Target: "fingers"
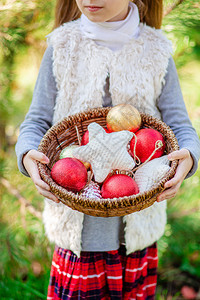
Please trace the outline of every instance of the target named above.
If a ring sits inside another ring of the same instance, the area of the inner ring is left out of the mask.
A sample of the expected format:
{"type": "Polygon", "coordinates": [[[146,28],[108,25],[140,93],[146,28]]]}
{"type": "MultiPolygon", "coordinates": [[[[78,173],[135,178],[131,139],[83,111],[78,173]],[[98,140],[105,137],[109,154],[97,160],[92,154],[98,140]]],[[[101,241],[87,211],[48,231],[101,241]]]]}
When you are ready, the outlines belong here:
{"type": "Polygon", "coordinates": [[[170,199],[176,196],[177,193],[184,179],[183,174],[181,170],[182,170],[182,167],[183,166],[179,165],[176,172],[175,176],[170,180],[165,183],[164,187],[166,190],[158,196],[157,201],[159,202],[166,199],[170,199]]]}
{"type": "Polygon", "coordinates": [[[168,155],[168,159],[172,161],[176,159],[178,159],[178,165],[175,176],[172,179],[165,183],[164,188],[166,189],[162,194],[157,197],[158,202],[163,200],[173,198],[177,193],[184,179],[190,170],[193,164],[193,160],[188,150],[183,148],[183,149],[176,151],[173,152],[168,155]]]}
{"type": "Polygon", "coordinates": [[[38,188],[48,191],[50,191],[50,189],[49,185],[42,180],[38,174],[34,175],[33,175],[32,179],[36,187],[40,187],[38,188]]]}
{"type": "Polygon", "coordinates": [[[60,201],[59,199],[50,192],[48,190],[44,189],[39,186],[36,185],[36,187],[39,193],[43,196],[57,203],[61,202],[60,201]]]}
{"type": "Polygon", "coordinates": [[[179,157],[179,161],[175,176],[165,184],[165,188],[169,188],[178,184],[182,182],[188,173],[190,171],[193,164],[193,160],[188,150],[186,149],[181,149],[180,151],[176,151],[173,153],[171,154],[174,154],[174,157],[179,157]],[[180,158],[181,157],[183,158],[180,158]]]}
{"type": "Polygon", "coordinates": [[[50,188],[48,184],[47,184],[43,181],[39,178],[41,177],[34,177],[33,181],[39,193],[43,196],[54,201],[54,202],[58,203],[60,202],[57,197],[50,192],[50,188]]]}
{"type": "Polygon", "coordinates": [[[166,189],[174,186],[179,185],[181,184],[185,177],[185,170],[184,172],[185,166],[183,159],[181,162],[180,160],[174,177],[170,180],[166,182],[164,186],[166,189]]]}
{"type": "Polygon", "coordinates": [[[46,197],[51,200],[57,203],[59,203],[60,202],[57,197],[53,195],[50,191],[50,189],[49,185],[42,180],[39,173],[36,160],[37,161],[39,161],[43,163],[48,163],[49,161],[48,157],[42,153],[38,151],[34,150],[30,150],[26,155],[24,158],[24,164],[26,168],[26,169],[30,176],[38,191],[42,196],[46,197]]]}
{"type": "Polygon", "coordinates": [[[174,177],[170,180],[166,182],[164,186],[166,189],[177,185],[178,185],[180,182],[181,184],[184,179],[183,173],[180,171],[180,167],[179,170],[178,169],[174,177]]]}
{"type": "Polygon", "coordinates": [[[168,189],[167,189],[157,197],[157,201],[160,202],[164,200],[167,200],[172,198],[175,197],[180,187],[181,183],[178,183],[178,184],[168,189]]]}
{"type": "Polygon", "coordinates": [[[50,188],[48,184],[47,184],[43,181],[39,178],[41,177],[35,177],[33,180],[34,183],[39,193],[43,196],[54,201],[54,202],[58,203],[60,202],[57,197],[50,192],[50,188]]]}
{"type": "Polygon", "coordinates": [[[59,203],[60,202],[57,197],[53,195],[50,191],[50,189],[49,185],[42,180],[41,179],[38,170],[37,165],[35,161],[32,161],[30,168],[32,168],[31,175],[31,177],[38,191],[42,196],[47,197],[47,198],[52,200],[57,203],[59,203]]]}
{"type": "Polygon", "coordinates": [[[43,181],[41,179],[38,169],[37,164],[35,160],[29,160],[27,168],[27,170],[29,174],[35,185],[37,185],[47,190],[50,190],[50,187],[43,181]]]}

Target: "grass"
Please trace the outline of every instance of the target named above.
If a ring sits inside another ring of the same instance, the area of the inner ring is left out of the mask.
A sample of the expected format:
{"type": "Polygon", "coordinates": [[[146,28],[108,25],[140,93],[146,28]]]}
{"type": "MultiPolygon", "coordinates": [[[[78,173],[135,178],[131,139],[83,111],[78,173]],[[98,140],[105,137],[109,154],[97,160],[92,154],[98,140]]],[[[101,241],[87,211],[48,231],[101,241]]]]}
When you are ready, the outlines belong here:
{"type": "Polygon", "coordinates": [[[199,289],[200,275],[200,235],[199,237],[200,225],[199,184],[200,174],[199,169],[197,173],[193,178],[187,180],[183,183],[178,195],[173,199],[168,202],[168,222],[164,236],[159,240],[159,283],[164,289],[171,287],[172,294],[173,293],[179,292],[182,286],[189,284],[197,290],[199,289]]]}
{"type": "MultiPolygon", "coordinates": [[[[18,198],[12,195],[5,187],[1,185],[0,192],[1,203],[0,204],[0,264],[0,299],[29,299],[46,299],[47,289],[49,279],[51,260],[54,247],[50,245],[44,235],[44,231],[42,221],[31,214],[22,204],[18,198]]],[[[1,170],[1,175],[14,185],[13,186],[17,188],[21,195],[28,200],[35,210],[41,212],[43,207],[43,198],[39,195],[30,179],[19,174],[16,163],[14,149],[11,149],[9,153],[4,153],[4,164],[7,166],[1,170]]]]}

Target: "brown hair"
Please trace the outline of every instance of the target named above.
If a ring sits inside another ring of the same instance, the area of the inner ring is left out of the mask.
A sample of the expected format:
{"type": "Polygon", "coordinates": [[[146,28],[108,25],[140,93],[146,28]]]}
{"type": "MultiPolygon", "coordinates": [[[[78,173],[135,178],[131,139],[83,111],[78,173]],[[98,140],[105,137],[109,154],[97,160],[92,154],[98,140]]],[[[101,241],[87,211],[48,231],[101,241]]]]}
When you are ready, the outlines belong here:
{"type": "Polygon", "coordinates": [[[142,23],[146,23],[149,26],[154,27],[158,29],[161,28],[163,15],[163,0],[133,0],[133,1],[138,7],[140,15],[140,20],[142,23]]]}
{"type": "MultiPolygon", "coordinates": [[[[161,27],[163,14],[163,0],[133,0],[133,1],[138,7],[140,15],[140,19],[142,23],[145,23],[150,26],[158,29],[161,27]]],[[[75,0],[57,0],[56,4],[55,15],[55,19],[54,28],[55,28],[66,22],[67,22],[78,19],[80,17],[81,13],[77,5],[75,0]]]]}
{"type": "Polygon", "coordinates": [[[75,0],[57,0],[56,4],[55,13],[55,19],[54,28],[55,28],[63,24],[63,23],[78,19],[80,17],[81,13],[77,5],[75,0]]]}

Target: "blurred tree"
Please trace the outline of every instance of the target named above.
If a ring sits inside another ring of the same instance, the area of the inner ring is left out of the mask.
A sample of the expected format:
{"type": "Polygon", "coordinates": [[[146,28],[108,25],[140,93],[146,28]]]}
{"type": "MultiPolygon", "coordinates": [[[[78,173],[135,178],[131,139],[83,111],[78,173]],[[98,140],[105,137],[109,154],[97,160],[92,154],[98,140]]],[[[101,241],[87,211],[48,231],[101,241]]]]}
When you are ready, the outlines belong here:
{"type": "Polygon", "coordinates": [[[174,57],[177,67],[181,67],[191,59],[200,59],[200,5],[199,1],[195,0],[185,0],[181,2],[180,0],[174,1],[170,4],[169,0],[167,0],[168,4],[165,10],[165,14],[168,14],[164,17],[163,24],[163,30],[167,33],[168,37],[172,40],[175,52],[174,57]],[[174,3],[178,4],[177,6],[172,4],[174,3]]]}
{"type": "Polygon", "coordinates": [[[15,113],[16,115],[15,106],[13,100],[13,91],[15,84],[15,75],[14,71],[16,55],[21,52],[27,51],[27,49],[30,45],[33,47],[39,47],[41,39],[51,29],[47,26],[52,26],[48,19],[52,20],[52,16],[54,1],[27,0],[20,1],[6,0],[1,2],[0,7],[1,18],[0,19],[0,46],[1,44],[0,61],[1,68],[0,75],[0,144],[1,148],[5,148],[7,144],[6,137],[6,125],[15,113]]]}
{"type": "MultiPolygon", "coordinates": [[[[24,111],[20,114],[20,110],[24,100],[21,95],[21,102],[16,103],[15,99],[17,87],[16,74],[16,57],[26,55],[30,48],[39,53],[43,54],[45,46],[44,40],[45,36],[52,30],[53,24],[53,16],[55,0],[50,1],[28,0],[2,0],[0,6],[1,19],[0,20],[0,64],[1,68],[0,73],[0,146],[5,149],[9,143],[6,139],[6,131],[7,125],[12,124],[16,126],[21,122],[21,118],[16,124],[14,121],[18,115],[24,115],[24,111]]],[[[188,55],[181,55],[184,53],[200,55],[199,5],[199,1],[193,0],[164,0],[165,16],[163,24],[163,28],[173,41],[175,50],[175,58],[178,64],[185,64],[188,55]]],[[[31,93],[28,94],[30,98],[31,93]]]]}

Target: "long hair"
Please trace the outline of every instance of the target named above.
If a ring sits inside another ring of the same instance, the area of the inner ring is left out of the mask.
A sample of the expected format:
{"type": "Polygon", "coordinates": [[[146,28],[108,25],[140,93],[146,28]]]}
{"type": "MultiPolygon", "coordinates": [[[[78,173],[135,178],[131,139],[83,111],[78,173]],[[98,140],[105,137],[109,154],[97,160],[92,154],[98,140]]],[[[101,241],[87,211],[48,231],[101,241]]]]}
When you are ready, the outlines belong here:
{"type": "MultiPolygon", "coordinates": [[[[133,0],[134,3],[138,6],[140,17],[140,22],[145,23],[150,26],[158,29],[161,27],[163,14],[163,0],[133,0]]],[[[54,28],[55,28],[63,24],[63,23],[78,19],[80,17],[81,13],[77,5],[75,0],[57,0],[56,4],[55,13],[55,19],[54,28]]]]}
{"type": "Polygon", "coordinates": [[[63,23],[78,19],[81,15],[81,13],[77,5],[75,0],[57,0],[56,2],[55,13],[55,17],[54,28],[55,28],[63,24],[63,23]]]}
{"type": "Polygon", "coordinates": [[[163,0],[133,0],[133,1],[137,6],[139,10],[140,16],[140,21],[143,23],[145,23],[149,26],[153,27],[157,29],[160,29],[162,24],[163,12],[163,0]]]}

